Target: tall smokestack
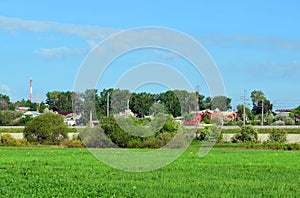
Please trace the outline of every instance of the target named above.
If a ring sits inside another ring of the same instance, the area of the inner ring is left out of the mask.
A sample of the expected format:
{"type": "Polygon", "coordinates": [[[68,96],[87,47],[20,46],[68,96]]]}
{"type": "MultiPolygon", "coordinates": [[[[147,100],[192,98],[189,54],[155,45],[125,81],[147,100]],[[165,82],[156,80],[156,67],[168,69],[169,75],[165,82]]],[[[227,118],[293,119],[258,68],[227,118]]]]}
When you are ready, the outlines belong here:
{"type": "Polygon", "coordinates": [[[30,102],[32,102],[32,78],[30,78],[30,102]]]}

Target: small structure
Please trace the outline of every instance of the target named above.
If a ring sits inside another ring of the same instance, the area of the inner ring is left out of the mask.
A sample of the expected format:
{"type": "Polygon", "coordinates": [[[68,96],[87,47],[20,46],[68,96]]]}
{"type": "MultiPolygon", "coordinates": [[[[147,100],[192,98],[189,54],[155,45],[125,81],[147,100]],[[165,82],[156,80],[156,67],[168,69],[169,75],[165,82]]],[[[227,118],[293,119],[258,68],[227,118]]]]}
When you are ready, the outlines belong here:
{"type": "Polygon", "coordinates": [[[28,111],[29,111],[30,107],[22,107],[16,106],[15,111],[19,112],[24,113],[28,111]]]}
{"type": "Polygon", "coordinates": [[[236,119],[238,115],[237,112],[233,112],[221,111],[217,108],[213,111],[208,109],[196,112],[192,112],[190,113],[194,114],[194,119],[190,121],[185,120],[183,123],[185,125],[195,125],[198,123],[202,122],[202,121],[205,115],[206,116],[211,120],[216,117],[218,117],[222,119],[226,118],[230,120],[234,120],[236,119]]]}
{"type": "Polygon", "coordinates": [[[75,126],[76,124],[76,120],[72,117],[68,118],[65,118],[64,123],[68,126],[75,126]]]}
{"type": "Polygon", "coordinates": [[[29,116],[33,118],[40,115],[42,113],[40,113],[36,111],[28,111],[24,113],[23,112],[23,117],[29,116]]]}

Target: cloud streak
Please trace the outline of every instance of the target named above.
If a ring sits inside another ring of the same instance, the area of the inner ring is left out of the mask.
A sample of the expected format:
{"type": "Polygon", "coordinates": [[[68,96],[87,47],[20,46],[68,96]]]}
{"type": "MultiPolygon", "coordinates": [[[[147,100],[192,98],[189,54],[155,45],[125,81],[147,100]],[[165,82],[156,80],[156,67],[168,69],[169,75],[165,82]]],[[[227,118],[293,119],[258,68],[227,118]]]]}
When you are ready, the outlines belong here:
{"type": "Polygon", "coordinates": [[[268,77],[287,77],[297,74],[295,75],[299,75],[300,73],[300,62],[298,61],[294,61],[286,64],[280,64],[276,62],[267,62],[258,64],[251,67],[251,71],[255,73],[257,75],[268,77]]]}
{"type": "Polygon", "coordinates": [[[226,47],[241,45],[246,45],[257,46],[262,47],[260,46],[269,47],[274,47],[291,50],[300,50],[300,41],[294,41],[285,39],[281,39],[272,37],[261,36],[255,35],[211,35],[201,39],[202,44],[203,43],[208,44],[214,44],[226,47]]]}
{"type": "Polygon", "coordinates": [[[63,46],[64,47],[50,48],[40,48],[39,50],[35,50],[33,53],[38,55],[46,59],[50,59],[57,58],[59,59],[64,58],[70,56],[85,55],[87,52],[87,50],[83,48],[70,48],[63,46]]]}
{"type": "Polygon", "coordinates": [[[0,91],[6,93],[4,94],[9,94],[10,92],[10,87],[9,89],[8,85],[4,84],[1,84],[0,89],[0,91]]]}
{"type": "Polygon", "coordinates": [[[0,29],[1,29],[14,32],[15,31],[20,31],[20,30],[32,32],[47,32],[49,31],[56,32],[69,35],[75,35],[83,38],[87,40],[94,40],[101,39],[101,40],[110,35],[119,31],[121,31],[119,29],[87,25],[79,25],[59,23],[46,21],[40,21],[26,20],[18,18],[12,18],[1,16],[0,17],[0,29]]]}

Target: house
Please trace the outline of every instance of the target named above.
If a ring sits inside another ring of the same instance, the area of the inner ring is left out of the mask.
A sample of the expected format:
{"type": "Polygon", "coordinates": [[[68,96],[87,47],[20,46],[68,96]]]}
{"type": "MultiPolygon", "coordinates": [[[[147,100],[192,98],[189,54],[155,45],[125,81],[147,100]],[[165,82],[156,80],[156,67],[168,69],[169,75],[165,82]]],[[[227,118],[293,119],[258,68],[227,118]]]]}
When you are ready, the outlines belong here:
{"type": "Polygon", "coordinates": [[[23,117],[29,116],[33,118],[40,115],[42,113],[40,113],[36,111],[28,111],[24,113],[23,112],[23,117]]]}
{"type": "Polygon", "coordinates": [[[19,112],[24,113],[28,111],[29,111],[30,107],[22,107],[16,106],[16,107],[15,111],[19,112]]]}
{"type": "Polygon", "coordinates": [[[68,118],[67,117],[64,121],[64,123],[68,126],[75,126],[76,124],[76,120],[72,117],[68,118]]]}
{"type": "Polygon", "coordinates": [[[196,125],[194,124],[202,122],[204,117],[206,116],[211,120],[216,117],[218,117],[223,118],[221,119],[228,118],[230,120],[234,120],[236,119],[238,115],[237,112],[233,112],[221,111],[217,108],[213,111],[208,109],[196,112],[192,112],[190,113],[194,114],[194,119],[191,121],[186,121],[188,120],[183,121],[183,124],[186,125],[196,125]]]}

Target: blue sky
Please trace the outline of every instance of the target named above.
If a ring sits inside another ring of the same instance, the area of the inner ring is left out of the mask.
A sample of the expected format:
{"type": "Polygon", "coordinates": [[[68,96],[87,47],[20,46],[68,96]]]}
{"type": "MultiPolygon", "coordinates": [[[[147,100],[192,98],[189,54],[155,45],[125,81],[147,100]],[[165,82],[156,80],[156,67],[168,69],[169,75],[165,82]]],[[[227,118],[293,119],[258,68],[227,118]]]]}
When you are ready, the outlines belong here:
{"type": "MultiPolygon", "coordinates": [[[[116,32],[142,26],[160,26],[174,29],[185,33],[198,40],[209,53],[216,63],[222,76],[227,96],[233,99],[232,106],[243,103],[240,98],[245,88],[249,96],[252,90],[262,90],[271,101],[275,108],[292,108],[300,105],[300,89],[298,85],[300,72],[300,28],[299,23],[300,15],[299,11],[300,5],[299,1],[192,1],[159,0],[145,1],[132,0],[124,1],[85,1],[81,3],[74,1],[52,1],[46,2],[13,0],[0,2],[0,67],[1,71],[0,86],[0,93],[8,94],[13,101],[29,98],[29,78],[33,77],[33,95],[44,98],[47,91],[59,90],[63,91],[72,90],[75,78],[82,62],[90,50],[99,42],[116,32]]],[[[193,86],[199,84],[203,94],[209,95],[202,79],[194,79],[193,72],[187,73],[186,77],[191,79],[193,86]]],[[[105,82],[101,84],[100,88],[107,88],[113,86],[108,77],[105,82]]],[[[180,60],[168,60],[172,63],[180,65],[180,60]]],[[[125,63],[130,65],[130,58],[126,58],[125,63]]],[[[155,87],[147,89],[155,92],[155,87]]],[[[133,54],[132,59],[140,56],[133,54]]],[[[118,73],[117,68],[112,73],[118,73]]],[[[135,63],[140,62],[134,59],[135,63]]]]}

